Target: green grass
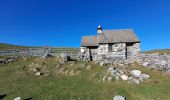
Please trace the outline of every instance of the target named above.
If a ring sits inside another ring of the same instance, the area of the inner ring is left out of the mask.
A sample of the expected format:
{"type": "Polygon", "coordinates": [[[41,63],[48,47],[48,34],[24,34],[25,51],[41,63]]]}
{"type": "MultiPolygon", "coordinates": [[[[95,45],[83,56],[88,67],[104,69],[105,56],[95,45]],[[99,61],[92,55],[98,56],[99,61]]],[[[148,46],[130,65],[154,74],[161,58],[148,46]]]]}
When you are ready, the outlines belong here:
{"type": "Polygon", "coordinates": [[[127,100],[157,100],[156,98],[160,98],[159,100],[170,100],[170,96],[169,92],[170,88],[170,76],[155,70],[151,69],[147,69],[136,65],[132,65],[127,68],[130,69],[138,69],[145,73],[149,74],[151,77],[149,80],[139,85],[132,85],[122,81],[114,81],[99,82],[99,74],[105,74],[106,70],[107,70],[107,66],[103,67],[99,67],[99,66],[92,63],[89,63],[93,68],[89,70],[83,69],[79,69],[77,66],[81,64],[88,65],[88,63],[80,62],[77,62],[77,64],[70,62],[61,66],[68,69],[81,70],[81,74],[73,76],[68,75],[64,75],[55,73],[58,69],[55,67],[58,66],[58,61],[55,59],[45,61],[35,57],[30,57],[26,59],[20,58],[19,57],[17,62],[6,64],[8,65],[0,65],[0,95],[7,95],[2,100],[13,100],[13,98],[19,96],[23,99],[30,98],[33,100],[112,100],[114,95],[122,95],[127,97],[127,100]],[[41,70],[49,74],[47,75],[45,74],[41,76],[36,76],[32,73],[28,71],[28,66],[32,63],[41,63],[39,64],[47,69],[41,70]]]}

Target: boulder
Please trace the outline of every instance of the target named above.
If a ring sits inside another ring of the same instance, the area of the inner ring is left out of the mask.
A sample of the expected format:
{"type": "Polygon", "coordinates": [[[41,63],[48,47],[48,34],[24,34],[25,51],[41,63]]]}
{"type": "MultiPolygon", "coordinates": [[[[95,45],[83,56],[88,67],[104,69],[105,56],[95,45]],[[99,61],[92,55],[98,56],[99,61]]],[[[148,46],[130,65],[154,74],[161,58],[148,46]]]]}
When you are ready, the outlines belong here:
{"type": "Polygon", "coordinates": [[[118,70],[118,72],[122,75],[125,73],[121,70],[118,70]]]}
{"type": "Polygon", "coordinates": [[[141,74],[139,78],[139,82],[140,80],[141,82],[150,78],[150,76],[146,74],[141,74]]]}
{"type": "Polygon", "coordinates": [[[139,78],[141,74],[141,71],[139,70],[133,70],[129,73],[134,77],[139,78]]]}
{"type": "Polygon", "coordinates": [[[53,57],[50,53],[47,53],[43,55],[42,58],[47,59],[53,57]]]}
{"type": "Polygon", "coordinates": [[[101,65],[99,66],[104,66],[106,64],[103,62],[98,63],[101,65]]]}
{"type": "Polygon", "coordinates": [[[148,66],[149,62],[144,62],[143,65],[144,67],[148,66]]]}
{"type": "Polygon", "coordinates": [[[17,97],[15,98],[13,99],[15,100],[21,100],[21,97],[17,97]]]}
{"type": "Polygon", "coordinates": [[[168,63],[164,60],[163,60],[161,61],[160,62],[161,65],[166,65],[168,63]]]}
{"type": "Polygon", "coordinates": [[[135,84],[140,84],[140,81],[137,79],[132,78],[134,77],[129,77],[128,79],[130,83],[135,84]]]}
{"type": "Polygon", "coordinates": [[[128,80],[128,76],[124,75],[121,75],[120,78],[124,81],[128,80]]]}
{"type": "Polygon", "coordinates": [[[114,100],[125,100],[127,99],[123,96],[117,95],[118,96],[114,96],[113,99],[114,100]]]}
{"type": "Polygon", "coordinates": [[[109,66],[108,71],[110,71],[114,70],[114,67],[110,67],[109,66]]]}
{"type": "Polygon", "coordinates": [[[35,75],[38,76],[42,74],[40,72],[36,72],[35,75]]]}
{"type": "Polygon", "coordinates": [[[108,76],[108,81],[111,81],[112,79],[111,75],[109,78],[108,76]]]}

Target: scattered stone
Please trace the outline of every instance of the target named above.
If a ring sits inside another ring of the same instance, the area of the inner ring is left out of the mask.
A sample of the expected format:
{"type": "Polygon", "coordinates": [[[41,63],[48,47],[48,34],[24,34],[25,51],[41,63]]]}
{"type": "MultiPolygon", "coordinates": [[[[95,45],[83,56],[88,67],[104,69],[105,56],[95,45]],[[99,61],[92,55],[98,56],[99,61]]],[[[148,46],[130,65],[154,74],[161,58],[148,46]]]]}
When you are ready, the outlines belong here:
{"type": "Polygon", "coordinates": [[[140,84],[140,81],[137,79],[132,78],[134,77],[129,77],[128,79],[130,83],[135,84],[140,84]]]}
{"type": "Polygon", "coordinates": [[[121,70],[118,70],[118,72],[122,75],[125,73],[121,70]]]}
{"type": "Polygon", "coordinates": [[[36,72],[35,75],[38,76],[42,74],[40,72],[36,72]]]}
{"type": "Polygon", "coordinates": [[[125,100],[127,99],[123,96],[117,95],[118,96],[114,96],[113,99],[114,100],[125,100]]]}
{"type": "Polygon", "coordinates": [[[130,73],[131,75],[137,78],[139,78],[141,74],[141,71],[137,70],[132,70],[130,73]]]}
{"type": "Polygon", "coordinates": [[[71,60],[71,57],[69,56],[65,53],[61,53],[60,57],[61,57],[63,61],[61,62],[66,62],[71,60]]]}
{"type": "Polygon", "coordinates": [[[128,76],[124,75],[122,75],[120,76],[123,81],[124,81],[128,80],[128,76]]]}
{"type": "Polygon", "coordinates": [[[111,81],[112,79],[113,78],[109,76],[108,79],[108,81],[111,81]]]}
{"type": "Polygon", "coordinates": [[[149,62],[145,62],[144,61],[143,66],[147,67],[145,66],[148,66],[149,62]]]}
{"type": "Polygon", "coordinates": [[[106,77],[103,77],[103,83],[106,79],[106,77]]]}
{"type": "Polygon", "coordinates": [[[92,68],[92,67],[93,66],[89,65],[87,66],[86,67],[87,71],[88,70],[92,68]]]}
{"type": "Polygon", "coordinates": [[[108,71],[110,71],[114,70],[114,67],[110,67],[109,66],[108,71]]]}
{"type": "Polygon", "coordinates": [[[104,62],[100,62],[100,66],[104,66],[106,64],[104,62]]]}
{"type": "Polygon", "coordinates": [[[33,71],[36,72],[38,70],[35,68],[33,68],[33,71]]]}
{"type": "Polygon", "coordinates": [[[15,100],[21,100],[21,97],[17,97],[15,98],[13,99],[15,100]]]}
{"type": "Polygon", "coordinates": [[[7,64],[13,62],[17,61],[16,60],[16,58],[10,57],[6,58],[0,58],[0,64],[7,64]]]}
{"type": "Polygon", "coordinates": [[[46,59],[54,57],[49,53],[46,53],[46,54],[41,57],[45,59],[46,59]]]}
{"type": "Polygon", "coordinates": [[[150,78],[150,76],[146,74],[141,74],[140,78],[139,76],[139,81],[141,81],[141,82],[150,78]]]}

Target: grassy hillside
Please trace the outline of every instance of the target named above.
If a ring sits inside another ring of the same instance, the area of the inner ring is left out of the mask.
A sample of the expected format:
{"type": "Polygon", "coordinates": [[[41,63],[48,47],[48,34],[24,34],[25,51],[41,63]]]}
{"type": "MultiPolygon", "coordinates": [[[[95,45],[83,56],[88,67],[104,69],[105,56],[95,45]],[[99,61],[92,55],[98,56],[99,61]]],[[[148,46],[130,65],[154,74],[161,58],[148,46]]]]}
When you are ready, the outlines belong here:
{"type": "Polygon", "coordinates": [[[31,98],[31,100],[112,100],[113,96],[118,95],[122,95],[127,97],[127,100],[170,100],[170,96],[169,92],[170,88],[170,76],[155,70],[151,69],[147,69],[137,65],[129,65],[128,68],[131,69],[138,69],[145,73],[150,75],[151,77],[149,80],[139,85],[134,85],[126,83],[128,82],[118,81],[115,80],[111,81],[99,82],[100,76],[106,73],[108,66],[101,67],[95,64],[91,63],[77,62],[76,65],[73,61],[66,64],[60,66],[57,58],[46,60],[41,59],[36,57],[30,57],[28,58],[18,58],[17,62],[6,64],[8,65],[0,65],[0,95],[3,96],[3,100],[13,100],[13,98],[20,96],[22,100],[31,98]],[[35,66],[40,67],[42,72],[45,73],[41,76],[36,76],[30,69],[35,66]],[[91,69],[81,68],[79,67],[83,65],[87,66],[89,65],[93,67],[91,69]],[[74,75],[70,75],[66,73],[67,71],[72,72],[72,69],[75,73],[79,73],[74,75]],[[62,68],[66,68],[64,72],[62,68]],[[61,73],[59,71],[62,69],[61,73]]]}
{"type": "Polygon", "coordinates": [[[8,44],[2,43],[0,43],[0,50],[11,49],[17,49],[26,48],[26,46],[20,46],[8,44]]]}
{"type": "MultiPolygon", "coordinates": [[[[63,48],[51,47],[51,52],[56,55],[60,55],[61,53],[66,52],[69,56],[73,57],[77,57],[77,56],[79,52],[79,48],[63,48]]],[[[24,46],[20,46],[8,44],[0,43],[0,50],[9,50],[13,49],[11,50],[16,49],[22,49],[33,48],[35,49],[40,48],[44,48],[42,47],[36,47],[24,46]]]]}
{"type": "Polygon", "coordinates": [[[149,53],[147,54],[153,53],[158,53],[163,54],[167,53],[165,54],[170,54],[170,49],[159,49],[155,50],[146,51],[143,53],[149,53]]]}

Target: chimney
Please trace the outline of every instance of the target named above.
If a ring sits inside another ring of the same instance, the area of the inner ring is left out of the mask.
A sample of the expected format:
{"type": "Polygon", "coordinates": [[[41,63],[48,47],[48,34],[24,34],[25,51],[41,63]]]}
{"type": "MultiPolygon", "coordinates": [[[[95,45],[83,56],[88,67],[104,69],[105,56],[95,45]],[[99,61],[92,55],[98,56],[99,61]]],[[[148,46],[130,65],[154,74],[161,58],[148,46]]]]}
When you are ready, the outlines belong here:
{"type": "Polygon", "coordinates": [[[103,30],[100,24],[97,29],[97,34],[99,34],[103,32],[103,30]]]}

